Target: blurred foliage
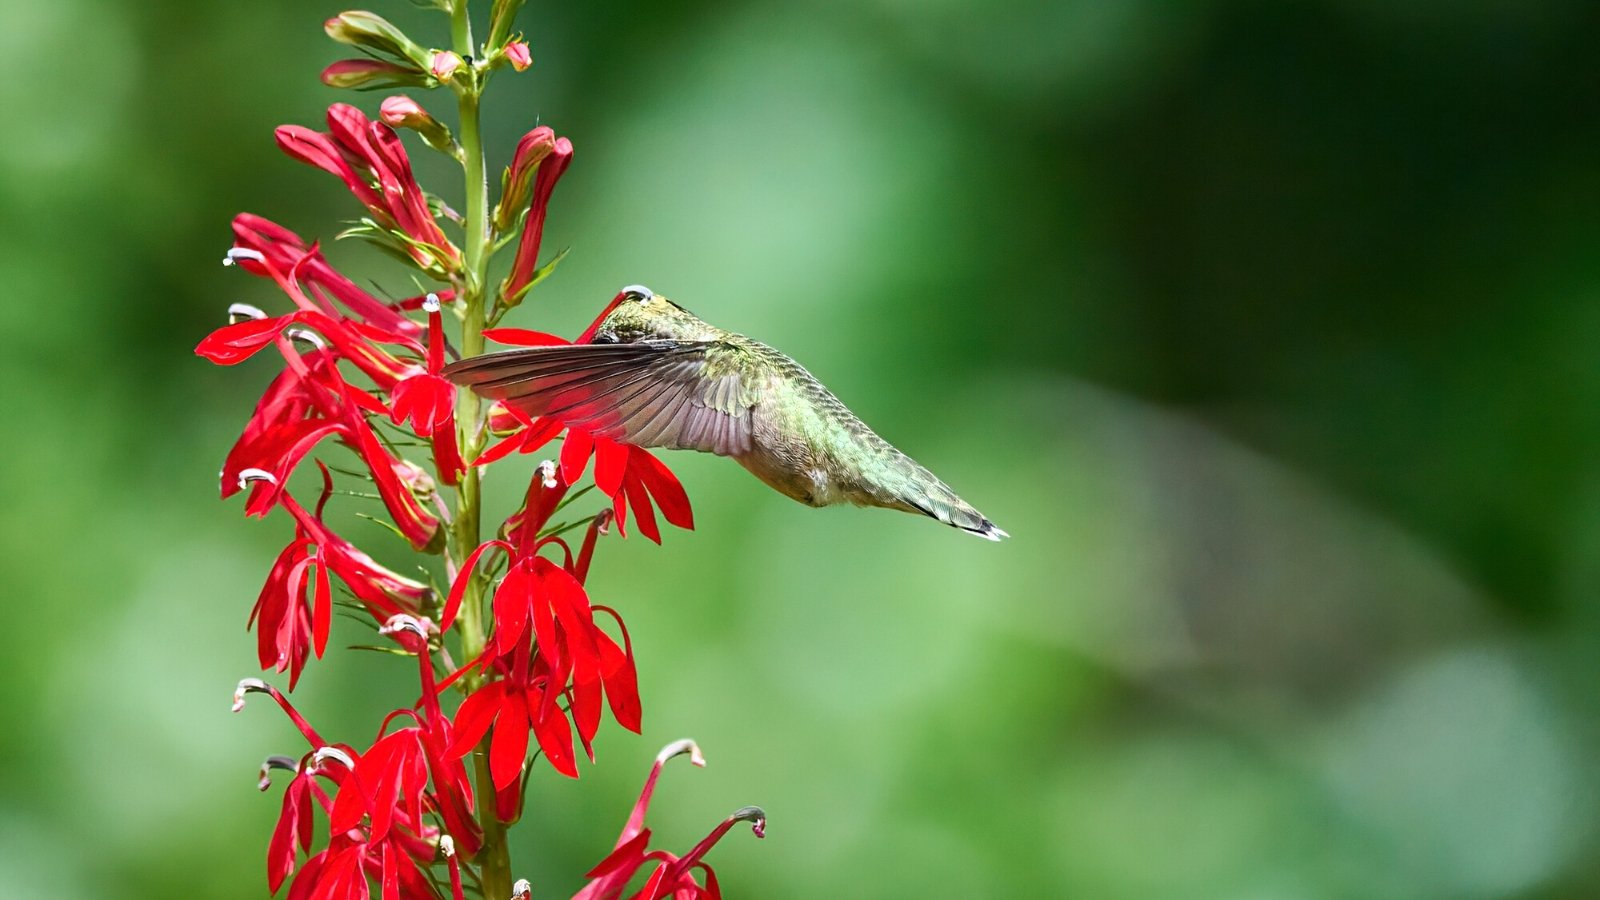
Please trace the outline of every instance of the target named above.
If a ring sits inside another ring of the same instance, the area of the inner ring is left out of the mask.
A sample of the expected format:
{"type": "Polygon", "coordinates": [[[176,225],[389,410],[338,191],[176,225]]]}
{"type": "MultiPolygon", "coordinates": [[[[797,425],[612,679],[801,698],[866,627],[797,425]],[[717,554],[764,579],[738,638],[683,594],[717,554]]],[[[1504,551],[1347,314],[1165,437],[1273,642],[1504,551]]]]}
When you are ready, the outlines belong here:
{"type": "MultiPolygon", "coordinates": [[[[682,850],[733,807],[757,801],[773,816],[765,843],[736,832],[712,857],[732,895],[770,897],[1573,898],[1598,894],[1595,680],[1600,664],[1600,143],[1600,5],[1573,0],[1266,1],[882,0],[797,4],[671,0],[603,6],[536,3],[523,14],[536,68],[500,81],[488,107],[497,166],[536,121],[574,138],[578,159],[557,193],[547,246],[575,248],[559,274],[508,323],[574,333],[619,285],[641,280],[715,322],[781,346],[1016,537],[992,546],[903,515],[797,507],[722,460],[675,454],[700,530],[603,546],[592,589],[627,614],[641,658],[646,734],[607,732],[581,782],[537,778],[515,852],[538,897],[565,897],[609,847],[657,747],[685,734],[703,743],[711,767],[668,770],[651,817],[663,841],[682,850]]],[[[230,301],[277,304],[266,285],[218,266],[232,213],[248,209],[326,240],[355,209],[332,181],[277,154],[272,125],[317,122],[335,95],[315,75],[339,53],[318,27],[333,5],[7,0],[0,197],[5,448],[0,526],[13,627],[0,688],[0,897],[250,896],[258,893],[277,794],[252,791],[256,763],[296,738],[268,708],[227,714],[230,687],[253,668],[245,617],[287,523],[244,522],[211,479],[271,367],[215,370],[190,354],[230,301]]],[[[337,653],[309,669],[296,698],[325,730],[369,722],[408,698],[408,667],[376,654],[337,653]]],[[[394,274],[365,248],[336,245],[335,262],[381,284],[394,274]]],[[[456,186],[448,165],[428,162],[424,184],[456,186]]]]}

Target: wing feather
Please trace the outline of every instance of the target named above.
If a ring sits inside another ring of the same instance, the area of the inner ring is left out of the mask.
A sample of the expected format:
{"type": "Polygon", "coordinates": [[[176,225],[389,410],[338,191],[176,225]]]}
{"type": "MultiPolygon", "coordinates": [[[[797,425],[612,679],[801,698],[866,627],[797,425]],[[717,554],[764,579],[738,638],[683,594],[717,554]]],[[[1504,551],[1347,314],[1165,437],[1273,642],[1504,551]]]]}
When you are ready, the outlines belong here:
{"type": "Polygon", "coordinates": [[[453,382],[468,386],[481,395],[507,404],[533,417],[547,416],[602,436],[641,446],[690,449],[735,456],[750,450],[753,437],[751,410],[757,402],[757,391],[746,374],[751,360],[746,349],[727,342],[650,341],[641,343],[536,347],[479,356],[447,366],[442,373],[453,382]]]}

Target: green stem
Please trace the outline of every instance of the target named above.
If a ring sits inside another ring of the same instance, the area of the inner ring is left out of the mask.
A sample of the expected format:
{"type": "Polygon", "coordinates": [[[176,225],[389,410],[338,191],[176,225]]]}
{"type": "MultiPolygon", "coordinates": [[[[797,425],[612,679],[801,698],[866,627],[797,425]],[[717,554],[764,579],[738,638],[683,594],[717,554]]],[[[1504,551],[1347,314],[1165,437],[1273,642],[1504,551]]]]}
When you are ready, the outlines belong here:
{"type": "MultiPolygon", "coordinates": [[[[483,353],[488,294],[487,275],[490,252],[488,185],[479,110],[481,83],[475,74],[458,90],[459,120],[466,195],[464,268],[457,287],[464,309],[460,349],[467,358],[483,353]]],[[[474,860],[480,871],[484,897],[493,900],[511,897],[512,882],[505,826],[495,817],[495,790],[487,763],[488,737],[474,755],[479,820],[484,834],[484,845],[474,860]]],[[[481,542],[481,484],[478,469],[469,467],[460,480],[452,539],[455,560],[464,560],[481,542]]],[[[487,579],[474,573],[468,583],[458,621],[464,664],[482,654],[487,638],[482,606],[487,579]]],[[[483,450],[485,433],[482,404],[474,392],[464,389],[458,397],[458,440],[465,460],[475,459],[483,450]]],[[[455,0],[451,14],[453,50],[465,60],[475,56],[466,0],[455,0]]],[[[474,673],[463,677],[463,687],[470,691],[481,685],[481,678],[474,673]]]]}

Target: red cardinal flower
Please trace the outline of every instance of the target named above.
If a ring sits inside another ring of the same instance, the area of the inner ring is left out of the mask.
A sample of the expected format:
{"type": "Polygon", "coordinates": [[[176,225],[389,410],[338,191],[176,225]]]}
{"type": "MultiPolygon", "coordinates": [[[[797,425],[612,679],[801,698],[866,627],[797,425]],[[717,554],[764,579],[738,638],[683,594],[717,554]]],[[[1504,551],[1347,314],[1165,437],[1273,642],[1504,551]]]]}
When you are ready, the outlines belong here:
{"type": "MultiPolygon", "coordinates": [[[[292,124],[278,127],[276,134],[279,147],[294,158],[339,177],[382,227],[405,235],[411,257],[421,266],[450,272],[460,267],[460,253],[446,237],[435,220],[426,196],[413,177],[410,161],[395,131],[384,123],[371,121],[355,107],[336,103],[328,109],[326,134],[292,124]]],[[[440,66],[436,57],[435,74],[440,66]]]]}
{"type": "Polygon", "coordinates": [[[766,815],[759,807],[744,807],[726,818],[692,849],[681,857],[661,850],[649,850],[650,831],[643,823],[659,774],[668,759],[687,753],[696,766],[704,767],[705,763],[694,741],[684,740],[668,745],[658,755],[637,801],[611,853],[587,874],[590,881],[572,900],[617,900],[637,873],[654,864],[653,870],[642,888],[631,896],[636,900],[658,900],[669,897],[692,899],[704,897],[720,900],[720,890],[713,870],[701,860],[737,822],[749,821],[757,838],[764,837],[766,815]],[[696,870],[704,874],[705,884],[701,885],[696,877],[696,870]]]}
{"type": "Polygon", "coordinates": [[[465,700],[456,719],[456,739],[451,755],[465,755],[494,727],[489,763],[496,787],[503,791],[519,779],[531,729],[555,769],[577,778],[570,723],[558,702],[564,696],[580,739],[590,759],[604,699],[620,725],[638,733],[641,724],[636,670],[629,638],[619,616],[607,607],[592,607],[574,570],[580,561],[585,568],[602,524],[593,527],[577,562],[567,553],[567,566],[559,566],[538,553],[544,546],[567,546],[555,538],[538,536],[568,488],[556,476],[555,464],[546,462],[535,471],[523,510],[508,520],[508,541],[493,540],[479,547],[465,562],[445,606],[442,621],[449,627],[482,555],[494,548],[505,552],[512,562],[493,594],[494,631],[481,660],[468,662],[503,675],[465,700]],[[596,624],[595,611],[603,611],[617,622],[624,636],[621,646],[596,624]]]}
{"type": "MultiPolygon", "coordinates": [[[[338,318],[339,313],[333,302],[337,301],[366,324],[381,330],[384,340],[402,343],[408,350],[421,354],[422,327],[405,317],[394,307],[375,298],[332,267],[314,244],[309,245],[296,233],[262,217],[242,212],[232,221],[236,248],[254,251],[262,255],[260,262],[246,255],[234,260],[240,267],[257,275],[280,278],[283,273],[292,273],[304,292],[292,291],[288,296],[303,308],[316,308],[338,318]]],[[[423,300],[418,297],[396,305],[410,308],[423,300]]],[[[446,291],[439,295],[445,302],[453,298],[453,293],[446,291]]]]}
{"type": "Polygon", "coordinates": [[[398,425],[409,420],[418,435],[432,439],[434,457],[442,480],[447,484],[456,484],[464,467],[458,448],[454,415],[456,388],[438,374],[443,365],[445,341],[441,321],[441,302],[436,294],[428,294],[422,308],[428,312],[427,371],[410,377],[396,384],[390,395],[390,412],[392,420],[398,425]]]}
{"type": "MultiPolygon", "coordinates": [[[[296,519],[296,537],[278,557],[251,613],[250,624],[258,630],[258,658],[262,667],[289,672],[292,691],[310,652],[323,656],[331,628],[332,606],[332,577],[336,575],[381,623],[401,613],[415,613],[431,592],[426,586],[393,573],[322,524],[322,509],[332,489],[331,474],[323,467],[324,491],[314,514],[306,511],[286,491],[279,494],[278,502],[296,519]]],[[[272,477],[266,472],[246,473],[245,480],[266,480],[272,477]]]]}
{"type": "MultiPolygon", "coordinates": [[[[259,470],[272,476],[260,481],[246,508],[248,514],[263,515],[271,508],[291,472],[312,447],[328,436],[337,436],[363,458],[397,527],[417,549],[429,546],[439,531],[439,520],[422,507],[415,488],[431,494],[431,487],[414,467],[389,452],[366,419],[366,414],[386,412],[379,400],[345,382],[334,362],[339,358],[380,358],[379,350],[321,311],[304,310],[284,316],[249,320],[220,328],[200,343],[195,352],[220,364],[233,365],[248,359],[270,343],[276,343],[289,367],[268,389],[224,467],[221,487],[225,498],[245,486],[240,476],[246,470],[259,470]],[[314,350],[302,355],[291,343],[296,337],[311,340],[314,350]],[[338,335],[332,349],[323,344],[317,334],[338,335]],[[315,326],[317,333],[290,328],[288,322],[315,326]]],[[[400,372],[415,371],[407,365],[400,372]]]]}

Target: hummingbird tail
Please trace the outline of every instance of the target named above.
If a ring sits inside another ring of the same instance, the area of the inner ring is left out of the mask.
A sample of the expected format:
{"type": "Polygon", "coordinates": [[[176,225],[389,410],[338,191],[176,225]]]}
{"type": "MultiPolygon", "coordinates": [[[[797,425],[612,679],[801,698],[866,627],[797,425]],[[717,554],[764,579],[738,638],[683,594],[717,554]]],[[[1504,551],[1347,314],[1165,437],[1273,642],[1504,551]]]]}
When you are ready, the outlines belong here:
{"type": "Polygon", "coordinates": [[[1010,536],[977,510],[940,484],[937,488],[931,491],[919,491],[916,496],[904,497],[905,502],[919,511],[939,521],[991,541],[998,541],[1010,536]]]}

